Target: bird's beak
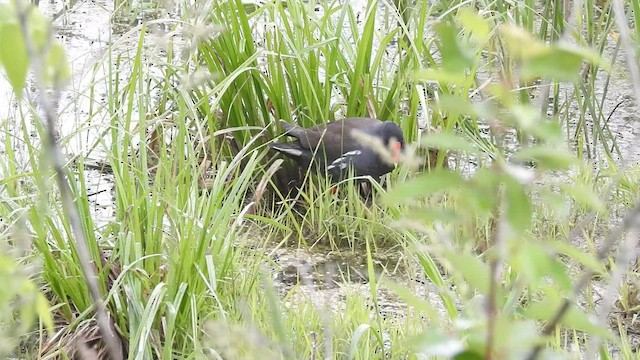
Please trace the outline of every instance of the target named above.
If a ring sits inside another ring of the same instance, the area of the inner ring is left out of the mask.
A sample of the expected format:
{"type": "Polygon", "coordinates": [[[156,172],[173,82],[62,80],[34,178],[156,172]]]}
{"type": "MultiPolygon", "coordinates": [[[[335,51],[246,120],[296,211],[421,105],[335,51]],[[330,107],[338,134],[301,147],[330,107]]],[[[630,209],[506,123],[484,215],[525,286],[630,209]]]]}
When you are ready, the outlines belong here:
{"type": "Polygon", "coordinates": [[[391,142],[391,155],[394,166],[395,168],[400,161],[400,157],[402,152],[402,143],[394,139],[391,142]]]}

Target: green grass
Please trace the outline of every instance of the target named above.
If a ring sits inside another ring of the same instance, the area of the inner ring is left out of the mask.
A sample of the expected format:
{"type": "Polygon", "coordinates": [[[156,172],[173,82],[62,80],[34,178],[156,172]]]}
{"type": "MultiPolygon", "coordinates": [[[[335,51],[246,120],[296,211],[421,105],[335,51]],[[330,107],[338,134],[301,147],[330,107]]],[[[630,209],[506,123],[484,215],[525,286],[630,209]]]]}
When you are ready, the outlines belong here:
{"type": "MultiPolygon", "coordinates": [[[[609,282],[616,256],[597,253],[614,222],[637,202],[639,173],[636,168],[620,168],[613,158],[621,153],[609,122],[611,85],[622,68],[611,60],[619,50],[608,35],[615,29],[609,2],[584,1],[580,32],[572,32],[562,1],[502,3],[486,1],[419,3],[368,1],[360,13],[349,3],[270,2],[255,4],[219,0],[195,5],[182,20],[167,23],[181,35],[159,54],[145,23],[115,40],[97,69],[88,93],[91,111],[78,133],[91,126],[104,135],[94,145],[106,152],[115,185],[114,218],[105,226],[96,226],[87,181],[91,175],[82,156],[69,165],[70,183],[103,298],[132,359],[172,358],[276,359],[321,358],[350,359],[415,358],[416,351],[448,359],[443,344],[483,359],[488,348],[495,359],[523,356],[538,344],[563,355],[592,335],[602,336],[600,353],[612,346],[632,358],[628,318],[616,317],[617,327],[586,321],[597,308],[592,288],[574,295],[580,275],[589,271],[603,283],[609,282]],[[373,116],[400,123],[406,138],[422,154],[440,148],[436,169],[403,166],[377,185],[372,199],[362,199],[352,181],[343,182],[334,196],[327,181],[307,173],[293,199],[282,186],[297,175],[288,159],[279,171],[265,144],[279,136],[278,119],[309,126],[347,116],[373,116]],[[316,274],[331,270],[318,266],[301,275],[301,283],[290,286],[272,279],[280,271],[290,271],[274,255],[277,249],[301,249],[330,258],[324,252],[351,253],[365,264],[366,282],[358,284],[353,273],[342,273],[336,290],[331,282],[310,284],[316,274]],[[573,300],[580,294],[584,303],[544,336],[539,335],[565,298],[573,300]],[[377,266],[387,254],[398,257],[400,272],[377,266]],[[591,48],[591,55],[563,48],[563,38],[591,48]],[[469,158],[477,159],[480,170],[458,172],[469,158]],[[452,157],[453,170],[443,169],[447,150],[452,157]],[[92,95],[106,88],[106,105],[92,95]],[[399,316],[386,316],[394,306],[400,307],[399,316]],[[417,127],[422,117],[428,130],[417,127]],[[539,102],[548,91],[549,103],[539,102]],[[524,34],[505,24],[522,27],[524,34]]],[[[9,253],[21,246],[28,256],[0,259],[0,277],[14,278],[0,304],[31,321],[40,315],[40,327],[8,317],[0,320],[13,324],[0,341],[0,355],[9,354],[21,338],[30,357],[39,351],[52,355],[77,350],[73,338],[97,331],[94,305],[83,275],[67,209],[60,204],[51,169],[39,140],[30,136],[30,117],[39,114],[26,98],[19,103],[19,118],[2,121],[3,144],[0,156],[0,238],[9,253]],[[16,301],[16,296],[34,293],[35,283],[48,301],[56,325],[51,330],[41,300],[16,301]],[[37,273],[18,277],[16,271],[37,265],[37,273]]],[[[632,281],[622,284],[618,307],[632,314],[636,289],[632,281]]],[[[104,343],[89,343],[104,354],[104,343]]],[[[45,137],[45,129],[35,126],[40,139],[45,137]]]]}

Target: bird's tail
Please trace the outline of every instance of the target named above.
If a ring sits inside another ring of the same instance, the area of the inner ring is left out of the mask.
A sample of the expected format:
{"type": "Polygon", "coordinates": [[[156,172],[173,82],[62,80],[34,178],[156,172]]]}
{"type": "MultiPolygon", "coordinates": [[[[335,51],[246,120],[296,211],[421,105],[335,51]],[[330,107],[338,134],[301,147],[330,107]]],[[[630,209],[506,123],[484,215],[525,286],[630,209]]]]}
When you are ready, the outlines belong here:
{"type": "Polygon", "coordinates": [[[279,122],[284,131],[284,135],[290,136],[298,138],[302,135],[304,129],[300,128],[299,126],[290,124],[283,120],[280,120],[279,122]]]}

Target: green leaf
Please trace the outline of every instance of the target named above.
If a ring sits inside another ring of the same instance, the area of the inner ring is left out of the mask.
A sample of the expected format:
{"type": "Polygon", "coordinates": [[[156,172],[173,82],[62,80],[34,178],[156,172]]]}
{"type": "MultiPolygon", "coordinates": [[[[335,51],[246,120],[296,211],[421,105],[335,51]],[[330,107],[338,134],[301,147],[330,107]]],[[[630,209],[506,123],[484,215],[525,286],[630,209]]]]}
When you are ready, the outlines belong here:
{"type": "Polygon", "coordinates": [[[526,59],[522,64],[520,71],[521,78],[526,81],[530,81],[539,77],[551,79],[558,81],[563,81],[574,82],[580,80],[580,72],[583,58],[580,54],[560,48],[546,48],[546,49],[526,59]]]}
{"type": "Polygon", "coordinates": [[[573,260],[578,262],[593,272],[598,275],[606,275],[607,273],[605,266],[594,256],[575,247],[568,243],[564,241],[554,241],[548,243],[557,253],[564,254],[571,258],[573,260]]]}
{"type": "MultiPolygon", "coordinates": [[[[460,114],[470,116],[477,116],[474,106],[468,99],[467,97],[458,95],[446,94],[442,94],[439,98],[437,104],[437,109],[443,112],[456,114],[460,114]]],[[[445,83],[450,82],[455,82],[453,81],[445,81],[445,83]]],[[[460,75],[456,74],[455,76],[457,77],[460,75]]]]}
{"type": "Polygon", "coordinates": [[[471,47],[467,44],[463,44],[463,40],[458,37],[458,31],[453,25],[442,22],[436,25],[435,28],[437,34],[440,40],[438,43],[438,47],[441,55],[441,67],[446,71],[452,73],[462,72],[464,75],[464,71],[471,67],[473,63],[473,54],[469,50],[471,47]]]}
{"type": "Polygon", "coordinates": [[[478,170],[470,181],[456,193],[457,198],[464,205],[458,210],[466,211],[469,216],[480,216],[492,213],[494,209],[496,200],[496,191],[498,183],[498,175],[494,172],[488,169],[483,168],[478,170]]]}
{"type": "Polygon", "coordinates": [[[458,14],[458,20],[464,29],[470,32],[477,41],[477,43],[483,43],[489,40],[490,33],[491,27],[486,20],[475,11],[468,7],[464,7],[458,14]]]}
{"type": "Polygon", "coordinates": [[[564,265],[558,258],[554,257],[551,261],[548,268],[548,273],[559,287],[563,291],[567,292],[572,290],[574,285],[569,275],[568,275],[566,267],[564,265]]]}
{"type": "Polygon", "coordinates": [[[514,104],[510,109],[511,113],[515,120],[517,125],[524,130],[529,131],[534,128],[539,124],[541,117],[540,111],[532,106],[528,106],[523,104],[514,104]]]}
{"type": "Polygon", "coordinates": [[[515,159],[535,162],[537,167],[542,169],[557,170],[567,169],[577,163],[577,158],[564,147],[552,147],[544,145],[540,145],[519,150],[514,156],[515,159]]]}
{"type": "Polygon", "coordinates": [[[407,219],[420,221],[423,224],[431,224],[437,221],[441,222],[450,223],[460,223],[463,219],[460,215],[455,212],[451,210],[438,208],[416,208],[418,209],[413,209],[405,215],[407,219]]]}
{"type": "MultiPolygon", "coordinates": [[[[593,335],[597,335],[606,338],[610,338],[611,334],[605,326],[599,325],[595,322],[594,315],[586,314],[575,306],[575,304],[571,304],[559,323],[569,328],[585,332],[593,335]]],[[[552,290],[546,292],[547,296],[541,301],[533,302],[524,312],[527,317],[544,321],[549,321],[555,317],[563,303],[563,299],[558,296],[559,295],[552,290]]]]}
{"type": "Polygon", "coordinates": [[[487,93],[489,94],[499,102],[503,104],[508,107],[514,106],[518,104],[518,100],[516,96],[514,91],[513,91],[508,87],[502,84],[498,83],[490,83],[486,88],[487,93]]]}
{"type": "Polygon", "coordinates": [[[563,290],[568,290],[572,288],[572,283],[563,266],[556,260],[554,256],[543,249],[542,244],[534,244],[527,242],[523,242],[518,246],[513,258],[512,263],[513,267],[521,274],[526,281],[528,286],[535,290],[546,284],[545,278],[550,275],[563,290]]]}
{"type": "Polygon", "coordinates": [[[64,85],[62,84],[71,78],[71,72],[63,46],[59,42],[54,42],[50,50],[45,67],[45,81],[50,85],[58,87],[64,85]]]}
{"type": "Polygon", "coordinates": [[[449,83],[454,84],[465,84],[468,80],[464,72],[450,72],[444,69],[425,69],[416,72],[414,76],[414,80],[423,81],[447,84],[449,83]]]}
{"type": "Polygon", "coordinates": [[[507,24],[500,26],[499,31],[501,36],[504,41],[505,46],[511,55],[520,59],[527,59],[544,50],[545,46],[543,43],[536,39],[527,31],[522,28],[512,24],[507,24]]]}
{"type": "Polygon", "coordinates": [[[535,178],[535,174],[534,169],[521,165],[509,163],[502,163],[501,167],[504,173],[509,176],[509,178],[517,183],[522,184],[530,184],[535,178]]]}
{"type": "Polygon", "coordinates": [[[430,194],[443,191],[463,185],[464,180],[459,173],[447,170],[438,169],[427,173],[424,173],[401,184],[400,184],[385,195],[385,200],[389,204],[398,204],[403,202],[430,194]]]}
{"type": "Polygon", "coordinates": [[[40,320],[48,331],[54,331],[54,323],[52,313],[48,302],[44,295],[38,292],[37,295],[35,307],[36,312],[38,315],[40,320]]]}
{"type": "MultiPolygon", "coordinates": [[[[438,303],[438,309],[430,301],[423,298],[416,293],[414,289],[391,280],[392,281],[385,281],[383,286],[387,287],[405,303],[412,308],[412,310],[422,313],[428,318],[432,324],[443,324],[443,317],[439,312],[441,308],[438,303]]],[[[436,336],[443,335],[440,333],[430,334],[424,333],[427,336],[432,335],[436,336]]],[[[432,330],[439,331],[440,327],[434,327],[432,330]]],[[[417,339],[417,344],[421,344],[423,342],[419,339],[417,339]]]]}
{"type": "Polygon", "coordinates": [[[536,126],[535,126],[528,130],[531,134],[539,139],[548,143],[560,143],[564,138],[564,134],[561,125],[559,121],[550,120],[548,121],[544,121],[538,122],[536,126]]]}
{"type": "Polygon", "coordinates": [[[561,42],[556,45],[557,48],[573,53],[579,56],[584,60],[594,65],[599,67],[608,72],[612,72],[611,63],[602,57],[602,55],[596,51],[587,47],[577,46],[573,44],[565,42],[561,42]]]}
{"type": "Polygon", "coordinates": [[[461,274],[469,285],[477,289],[481,294],[487,294],[489,290],[490,276],[490,271],[488,265],[480,260],[478,257],[467,252],[447,251],[444,255],[450,264],[452,273],[461,274]]]}
{"type": "Polygon", "coordinates": [[[520,233],[524,232],[530,227],[531,223],[532,209],[530,199],[523,186],[515,181],[511,180],[505,183],[506,216],[507,219],[513,229],[520,233]]]}
{"type": "Polygon", "coordinates": [[[0,27],[0,61],[4,66],[8,78],[17,96],[20,96],[25,85],[27,72],[29,63],[27,52],[22,34],[18,25],[14,23],[6,23],[0,27]]]}
{"type": "Polygon", "coordinates": [[[496,352],[502,354],[512,354],[511,358],[520,358],[516,354],[521,353],[525,349],[529,349],[541,340],[538,334],[538,329],[535,322],[527,319],[523,320],[516,320],[509,314],[497,314],[495,325],[495,340],[496,338],[495,348],[496,352]]]}
{"type": "Polygon", "coordinates": [[[430,356],[436,356],[450,358],[464,350],[464,344],[462,340],[452,337],[451,335],[445,334],[440,329],[428,329],[420,336],[417,346],[416,346],[420,354],[430,356]]]}
{"type": "Polygon", "coordinates": [[[27,20],[28,28],[29,33],[33,42],[36,51],[42,51],[44,46],[46,46],[50,38],[51,32],[50,20],[45,16],[44,16],[37,6],[29,5],[29,9],[28,11],[29,15],[27,20]]]}
{"type": "Polygon", "coordinates": [[[566,221],[570,213],[570,202],[565,195],[547,188],[541,190],[538,194],[540,198],[542,204],[544,204],[545,210],[545,217],[552,218],[556,221],[562,222],[566,221]]]}
{"type": "Polygon", "coordinates": [[[604,203],[598,196],[591,187],[587,186],[583,184],[578,184],[574,183],[570,185],[564,184],[561,185],[562,190],[569,195],[579,203],[587,207],[596,211],[602,212],[606,211],[606,207],[604,203]]]}
{"type": "Polygon", "coordinates": [[[473,146],[470,142],[455,134],[451,133],[441,133],[437,134],[429,134],[425,136],[421,139],[421,145],[429,148],[436,149],[457,151],[461,151],[474,154],[478,153],[478,149],[473,146]]]}

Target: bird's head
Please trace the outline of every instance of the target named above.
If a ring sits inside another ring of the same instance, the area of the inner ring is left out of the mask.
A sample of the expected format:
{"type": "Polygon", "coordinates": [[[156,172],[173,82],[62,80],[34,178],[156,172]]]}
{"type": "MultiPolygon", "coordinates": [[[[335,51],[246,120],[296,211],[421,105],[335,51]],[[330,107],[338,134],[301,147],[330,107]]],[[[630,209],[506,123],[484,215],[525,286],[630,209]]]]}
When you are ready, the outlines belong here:
{"type": "Polygon", "coordinates": [[[405,145],[404,137],[401,128],[394,122],[390,121],[386,121],[380,126],[379,133],[380,137],[383,139],[383,143],[386,148],[389,149],[392,160],[395,166],[397,165],[404,151],[405,145]]]}

